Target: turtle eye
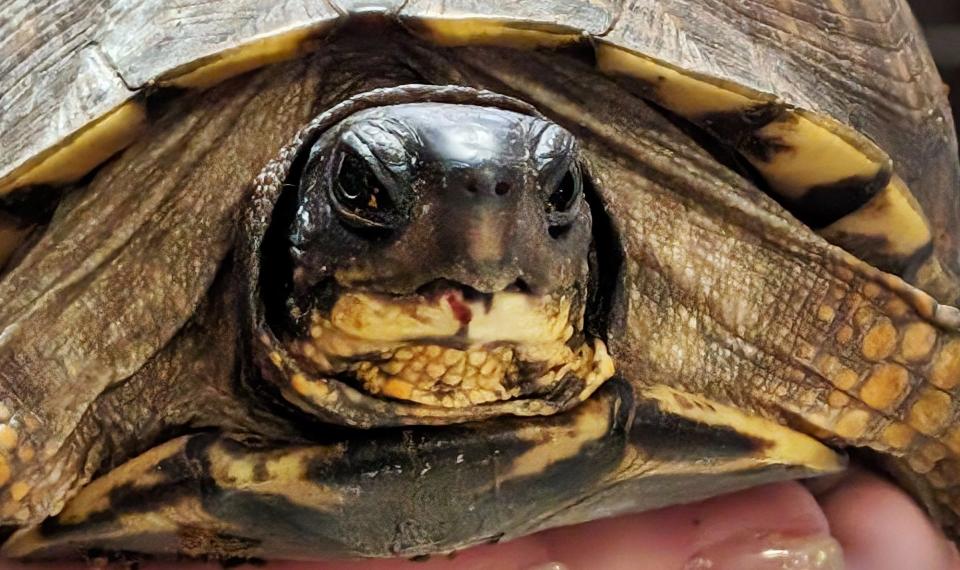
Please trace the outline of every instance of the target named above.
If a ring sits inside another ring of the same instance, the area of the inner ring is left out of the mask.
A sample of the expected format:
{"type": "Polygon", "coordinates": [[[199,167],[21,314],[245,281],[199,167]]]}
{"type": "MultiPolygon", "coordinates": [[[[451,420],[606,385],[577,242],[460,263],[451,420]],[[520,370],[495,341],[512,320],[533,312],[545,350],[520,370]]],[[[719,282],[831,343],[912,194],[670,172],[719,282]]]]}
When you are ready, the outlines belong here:
{"type": "Polygon", "coordinates": [[[582,171],[575,161],[566,171],[547,199],[546,206],[546,212],[550,235],[555,238],[561,237],[571,225],[579,210],[578,205],[583,193],[582,171]]]}
{"type": "Polygon", "coordinates": [[[352,225],[367,228],[389,229],[392,225],[392,201],[388,192],[378,176],[371,168],[368,162],[353,152],[345,151],[342,155],[331,185],[331,192],[336,209],[343,219],[352,225]]]}
{"type": "Polygon", "coordinates": [[[556,187],[550,195],[547,202],[547,210],[548,214],[557,213],[565,213],[573,209],[582,193],[582,176],[578,165],[573,164],[565,173],[556,187]]]}

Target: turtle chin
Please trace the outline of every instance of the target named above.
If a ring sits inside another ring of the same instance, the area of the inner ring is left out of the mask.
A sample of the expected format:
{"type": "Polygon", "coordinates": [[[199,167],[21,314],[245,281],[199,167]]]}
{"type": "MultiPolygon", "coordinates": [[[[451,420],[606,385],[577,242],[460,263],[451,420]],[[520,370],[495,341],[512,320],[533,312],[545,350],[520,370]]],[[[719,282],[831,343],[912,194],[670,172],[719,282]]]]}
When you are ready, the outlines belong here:
{"type": "Polygon", "coordinates": [[[309,390],[331,378],[351,385],[371,396],[442,408],[464,408],[517,401],[529,408],[530,399],[560,397],[580,402],[613,375],[613,364],[602,340],[583,337],[583,304],[576,290],[539,295],[513,290],[484,293],[446,281],[420,288],[414,295],[397,295],[357,290],[341,290],[328,311],[313,309],[303,335],[287,340],[288,352],[296,358],[305,373],[295,391],[309,390]]]}

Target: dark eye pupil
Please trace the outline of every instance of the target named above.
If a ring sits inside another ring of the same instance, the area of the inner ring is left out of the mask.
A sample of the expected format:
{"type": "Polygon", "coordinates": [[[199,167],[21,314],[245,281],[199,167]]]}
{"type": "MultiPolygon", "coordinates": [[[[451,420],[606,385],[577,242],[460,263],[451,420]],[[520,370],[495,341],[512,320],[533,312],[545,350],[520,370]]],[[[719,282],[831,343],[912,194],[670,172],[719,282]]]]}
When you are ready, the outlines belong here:
{"type": "Polygon", "coordinates": [[[580,191],[580,184],[579,175],[571,169],[567,171],[558,186],[550,196],[548,202],[548,211],[553,212],[564,212],[573,207],[580,191]]]}
{"type": "Polygon", "coordinates": [[[383,193],[376,175],[372,172],[362,159],[351,154],[347,154],[341,164],[336,184],[339,197],[344,206],[354,209],[377,209],[383,193]]]}

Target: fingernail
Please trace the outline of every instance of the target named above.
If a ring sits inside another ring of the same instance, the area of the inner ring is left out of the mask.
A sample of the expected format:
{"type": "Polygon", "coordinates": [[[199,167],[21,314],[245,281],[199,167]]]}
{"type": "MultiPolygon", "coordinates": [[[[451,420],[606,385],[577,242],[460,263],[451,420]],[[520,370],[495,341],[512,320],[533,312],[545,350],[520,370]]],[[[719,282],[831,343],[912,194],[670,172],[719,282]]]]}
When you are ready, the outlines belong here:
{"type": "Polygon", "coordinates": [[[570,570],[568,566],[562,563],[558,562],[549,562],[540,564],[527,568],[527,570],[570,570]]]}
{"type": "Polygon", "coordinates": [[[705,548],[700,551],[686,563],[683,570],[843,570],[845,566],[842,549],[839,543],[830,536],[796,537],[765,533],[753,533],[746,535],[738,535],[705,548]]]}

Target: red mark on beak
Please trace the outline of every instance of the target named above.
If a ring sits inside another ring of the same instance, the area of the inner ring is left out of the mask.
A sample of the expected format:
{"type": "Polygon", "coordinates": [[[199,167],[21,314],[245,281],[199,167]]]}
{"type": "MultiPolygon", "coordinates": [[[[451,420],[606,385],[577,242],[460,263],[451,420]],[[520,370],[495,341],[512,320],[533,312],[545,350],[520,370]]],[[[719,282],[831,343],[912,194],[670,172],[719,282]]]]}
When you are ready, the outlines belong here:
{"type": "Polygon", "coordinates": [[[443,297],[450,306],[456,319],[463,325],[468,325],[472,318],[472,312],[469,306],[462,301],[462,294],[458,291],[445,293],[443,297]]]}

